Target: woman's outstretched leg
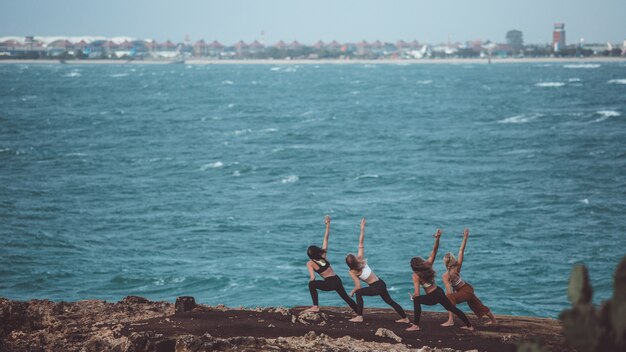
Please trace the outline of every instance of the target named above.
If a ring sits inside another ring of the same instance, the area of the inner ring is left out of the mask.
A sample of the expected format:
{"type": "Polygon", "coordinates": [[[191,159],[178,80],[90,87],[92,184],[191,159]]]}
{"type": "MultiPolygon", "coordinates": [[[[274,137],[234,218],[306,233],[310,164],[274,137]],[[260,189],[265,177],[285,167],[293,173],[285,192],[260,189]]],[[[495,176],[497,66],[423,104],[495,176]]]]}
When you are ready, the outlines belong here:
{"type": "Polygon", "coordinates": [[[469,320],[465,314],[453,304],[448,299],[443,293],[443,291],[441,291],[441,297],[440,304],[447,310],[453,313],[458,317],[464,322],[466,326],[461,328],[463,328],[473,330],[473,328],[469,320]]]}
{"type": "Polygon", "coordinates": [[[339,282],[338,287],[335,288],[335,290],[339,295],[350,307],[353,311],[358,314],[358,308],[356,303],[350,298],[345,289],[340,279],[339,282]]]}
{"type": "Polygon", "coordinates": [[[381,298],[389,305],[400,315],[401,319],[395,321],[397,322],[408,323],[409,321],[404,310],[398,303],[393,300],[388,291],[385,284],[385,286],[384,290],[381,294],[381,298]]]}

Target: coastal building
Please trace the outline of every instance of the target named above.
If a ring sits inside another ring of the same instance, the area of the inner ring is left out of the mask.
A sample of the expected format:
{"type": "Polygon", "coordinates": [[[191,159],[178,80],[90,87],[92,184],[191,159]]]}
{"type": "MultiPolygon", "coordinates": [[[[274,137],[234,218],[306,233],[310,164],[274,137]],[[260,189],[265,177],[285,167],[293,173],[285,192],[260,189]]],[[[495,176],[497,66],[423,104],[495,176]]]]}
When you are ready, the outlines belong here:
{"type": "Polygon", "coordinates": [[[565,38],[565,30],[564,28],[565,24],[563,23],[555,23],[554,25],[553,38],[553,48],[555,52],[557,52],[565,48],[566,43],[565,38]]]}

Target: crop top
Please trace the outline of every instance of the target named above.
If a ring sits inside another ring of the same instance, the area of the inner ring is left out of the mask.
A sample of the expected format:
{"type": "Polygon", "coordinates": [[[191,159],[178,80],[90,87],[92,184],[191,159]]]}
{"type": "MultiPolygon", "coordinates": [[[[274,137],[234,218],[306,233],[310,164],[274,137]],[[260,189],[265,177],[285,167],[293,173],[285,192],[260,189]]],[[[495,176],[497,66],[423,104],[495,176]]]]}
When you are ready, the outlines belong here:
{"type": "Polygon", "coordinates": [[[465,281],[461,278],[461,275],[457,272],[453,274],[448,271],[450,282],[452,286],[455,290],[465,285],[465,281]]]}
{"type": "Polygon", "coordinates": [[[368,279],[372,272],[371,268],[366,264],[365,265],[362,270],[360,275],[358,276],[362,281],[366,281],[368,279]]]}
{"type": "Polygon", "coordinates": [[[319,260],[311,260],[316,264],[317,264],[319,268],[317,269],[314,268],[315,271],[320,274],[325,271],[330,267],[330,263],[325,259],[321,259],[319,260]]]}

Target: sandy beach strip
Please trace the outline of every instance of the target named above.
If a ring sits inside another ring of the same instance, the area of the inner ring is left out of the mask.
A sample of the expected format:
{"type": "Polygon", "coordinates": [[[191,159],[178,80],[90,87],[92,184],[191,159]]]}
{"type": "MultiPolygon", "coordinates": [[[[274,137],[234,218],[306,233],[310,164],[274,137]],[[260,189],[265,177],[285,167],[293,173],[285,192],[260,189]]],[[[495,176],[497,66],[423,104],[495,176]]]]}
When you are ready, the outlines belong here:
{"type": "MultiPolygon", "coordinates": [[[[192,58],[184,61],[184,64],[193,65],[343,65],[347,64],[376,65],[402,65],[425,64],[453,64],[457,65],[466,64],[490,64],[487,58],[470,58],[466,59],[456,58],[434,59],[394,60],[390,59],[374,60],[363,60],[355,59],[347,60],[331,59],[327,60],[321,59],[314,60],[296,59],[290,60],[282,59],[278,60],[268,59],[259,59],[241,60],[237,59],[229,60],[215,60],[192,58]]],[[[583,58],[492,58],[491,64],[561,64],[584,63],[626,63],[626,57],[587,57],[583,58]]],[[[115,60],[69,60],[63,63],[58,60],[50,60],[46,59],[34,60],[29,60],[9,59],[7,60],[0,60],[0,64],[65,64],[74,65],[81,64],[92,65],[111,64],[115,65],[168,64],[175,64],[175,62],[164,60],[135,60],[131,61],[115,60]]]]}

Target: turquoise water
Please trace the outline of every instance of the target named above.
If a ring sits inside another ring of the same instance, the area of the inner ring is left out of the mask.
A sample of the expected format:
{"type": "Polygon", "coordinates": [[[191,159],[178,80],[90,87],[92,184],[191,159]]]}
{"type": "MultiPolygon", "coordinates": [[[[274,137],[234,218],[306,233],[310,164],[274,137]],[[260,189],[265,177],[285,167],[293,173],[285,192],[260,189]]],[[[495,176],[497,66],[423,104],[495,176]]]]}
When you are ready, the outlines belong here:
{"type": "MultiPolygon", "coordinates": [[[[428,256],[437,226],[445,230],[435,270],[442,274],[444,252],[458,250],[464,226],[471,229],[463,273],[484,303],[497,313],[555,317],[567,304],[566,282],[573,263],[588,264],[597,302],[611,295],[613,270],[626,249],[626,63],[568,64],[487,65],[221,65],[217,66],[147,65],[0,65],[0,296],[23,300],[33,298],[72,300],[94,298],[117,300],[129,294],[173,301],[178,295],[192,295],[202,303],[252,306],[309,304],[306,247],[322,242],[325,213],[333,217],[328,257],[350,291],[344,255],[356,251],[360,216],[368,217],[365,253],[374,271],[388,283],[392,296],[407,309],[412,307],[406,293],[411,290],[409,259],[414,255],[428,256]]],[[[321,305],[344,305],[335,293],[320,293],[321,305]]],[[[365,305],[384,307],[382,299],[368,298],[365,305]]]]}

